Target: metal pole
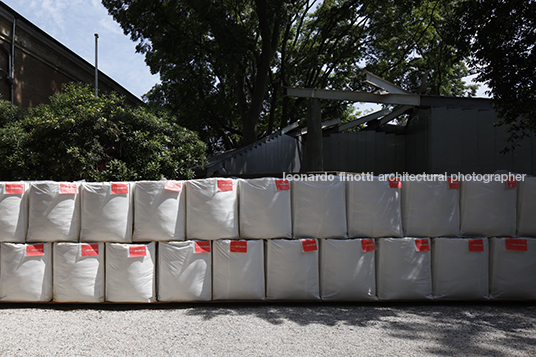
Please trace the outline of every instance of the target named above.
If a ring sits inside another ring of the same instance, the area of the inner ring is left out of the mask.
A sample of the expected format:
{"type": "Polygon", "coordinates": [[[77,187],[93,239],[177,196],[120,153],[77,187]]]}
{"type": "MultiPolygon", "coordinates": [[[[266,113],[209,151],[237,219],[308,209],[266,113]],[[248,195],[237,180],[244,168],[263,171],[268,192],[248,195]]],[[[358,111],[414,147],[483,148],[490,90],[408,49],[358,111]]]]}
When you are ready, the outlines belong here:
{"type": "Polygon", "coordinates": [[[98,40],[99,36],[96,32],[94,35],[95,37],[95,95],[98,96],[98,40]]]}
{"type": "Polygon", "coordinates": [[[14,65],[15,57],[14,59],[15,53],[15,36],[16,24],[16,20],[14,17],[13,21],[12,28],[11,54],[9,58],[9,63],[10,91],[10,95],[11,103],[14,104],[14,65]]]}

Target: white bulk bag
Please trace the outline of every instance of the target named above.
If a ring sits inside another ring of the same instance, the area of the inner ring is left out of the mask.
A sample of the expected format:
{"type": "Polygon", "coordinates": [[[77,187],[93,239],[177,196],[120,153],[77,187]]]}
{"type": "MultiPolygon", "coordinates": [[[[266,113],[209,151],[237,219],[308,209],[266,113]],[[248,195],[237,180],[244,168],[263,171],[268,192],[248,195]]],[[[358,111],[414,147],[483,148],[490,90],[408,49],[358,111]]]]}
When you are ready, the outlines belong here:
{"type": "Polygon", "coordinates": [[[152,302],[156,301],[155,286],[155,241],[147,244],[136,244],[106,243],[106,269],[105,271],[106,281],[105,300],[112,302],[152,302]]]}
{"type": "Polygon", "coordinates": [[[54,242],[58,241],[73,242],[79,242],[80,226],[80,204],[79,183],[58,182],[46,181],[44,182],[34,182],[30,184],[29,193],[29,216],[28,223],[27,242],[54,242]]]}
{"type": "Polygon", "coordinates": [[[265,300],[264,264],[264,242],[261,240],[217,240],[213,242],[213,300],[265,300]]]}
{"type": "Polygon", "coordinates": [[[172,302],[195,301],[210,301],[212,296],[212,281],[211,242],[207,241],[183,241],[179,242],[159,242],[158,247],[158,262],[157,266],[158,288],[158,301],[172,302]]]}
{"type": "Polygon", "coordinates": [[[400,187],[395,187],[387,180],[380,180],[379,177],[357,176],[352,180],[346,181],[347,203],[347,211],[348,233],[349,237],[402,237],[402,232],[401,210],[400,195],[400,187]]]}
{"type": "Polygon", "coordinates": [[[238,189],[237,180],[231,179],[209,178],[208,179],[192,180],[187,182],[187,197],[186,201],[187,215],[186,235],[188,239],[212,240],[219,239],[231,239],[238,238],[238,189]]]}
{"type": "Polygon", "coordinates": [[[489,253],[488,242],[488,238],[476,238],[472,239],[454,238],[434,238],[432,241],[432,271],[433,293],[434,299],[455,300],[484,300],[489,298],[488,257],[489,253]]]}
{"type": "Polygon", "coordinates": [[[27,210],[28,206],[27,184],[20,182],[0,182],[0,242],[11,242],[24,243],[26,238],[27,228],[28,214],[27,210]]]}
{"type": "Polygon", "coordinates": [[[377,292],[379,300],[415,300],[432,299],[431,262],[430,242],[429,238],[411,238],[380,238],[376,240],[378,249],[377,252],[376,268],[377,276],[377,292]]]}
{"type": "MultiPolygon", "coordinates": [[[[404,230],[404,235],[411,237],[459,237],[459,190],[450,185],[448,181],[439,181],[428,180],[426,181],[407,181],[403,182],[402,191],[402,219],[404,230]]],[[[433,176],[437,178],[441,176],[433,176]]]]}
{"type": "Polygon", "coordinates": [[[490,262],[490,298],[493,300],[536,300],[536,238],[490,238],[491,249],[490,262]]]}
{"type": "Polygon", "coordinates": [[[0,300],[14,302],[27,302],[50,301],[52,298],[52,254],[50,243],[29,244],[1,243],[0,260],[0,300]]]}
{"type": "Polygon", "coordinates": [[[517,235],[521,237],[536,237],[536,177],[527,177],[522,181],[518,182],[517,212],[517,235]]]}
{"type": "Polygon", "coordinates": [[[335,301],[363,301],[376,300],[375,267],[375,247],[373,239],[351,239],[347,240],[331,239],[325,239],[320,242],[320,295],[322,300],[335,301]]]}
{"type": "Polygon", "coordinates": [[[81,227],[80,242],[130,242],[132,238],[132,220],[133,218],[132,207],[131,184],[124,182],[104,182],[100,183],[85,183],[82,185],[81,210],[81,227]]]}
{"type": "Polygon", "coordinates": [[[290,185],[288,180],[284,180],[272,178],[257,178],[259,179],[239,180],[240,197],[239,198],[240,216],[239,220],[240,224],[240,238],[251,239],[292,238],[291,206],[290,185]]]}
{"type": "Polygon", "coordinates": [[[104,301],[104,243],[54,243],[53,250],[54,254],[53,265],[53,274],[54,302],[83,302],[96,303],[104,301]]]}
{"type": "Polygon", "coordinates": [[[465,237],[473,236],[496,237],[501,237],[514,236],[516,233],[516,204],[517,188],[509,188],[506,183],[498,181],[492,181],[487,183],[479,181],[463,181],[460,183],[461,189],[461,235],[465,237]]]}
{"type": "Polygon", "coordinates": [[[270,300],[319,300],[319,269],[318,240],[313,239],[288,240],[284,239],[266,240],[266,298],[270,300]]]}
{"type": "Polygon", "coordinates": [[[160,241],[185,240],[185,195],[183,189],[185,184],[181,181],[144,181],[140,182],[136,182],[134,190],[134,225],[133,242],[148,241],[160,241]]]}
{"type": "Polygon", "coordinates": [[[293,236],[297,238],[344,238],[347,236],[346,229],[346,218],[345,187],[344,182],[340,181],[339,176],[318,175],[317,180],[299,181],[291,181],[293,232],[293,236]]]}

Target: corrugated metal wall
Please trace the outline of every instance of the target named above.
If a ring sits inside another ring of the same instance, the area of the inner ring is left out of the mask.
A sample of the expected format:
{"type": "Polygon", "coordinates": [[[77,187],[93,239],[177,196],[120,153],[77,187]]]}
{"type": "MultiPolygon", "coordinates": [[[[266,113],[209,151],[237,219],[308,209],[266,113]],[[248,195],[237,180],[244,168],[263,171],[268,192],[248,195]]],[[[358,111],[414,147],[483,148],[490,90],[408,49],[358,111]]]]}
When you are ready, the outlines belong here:
{"type": "Polygon", "coordinates": [[[390,133],[371,131],[360,131],[353,133],[343,133],[333,134],[323,139],[324,165],[324,170],[329,171],[364,172],[371,172],[378,174],[405,171],[406,149],[406,139],[405,135],[397,135],[390,133]]]}
{"type": "Polygon", "coordinates": [[[302,149],[302,145],[297,139],[287,135],[282,134],[270,139],[265,142],[261,142],[247,150],[225,160],[223,164],[226,173],[239,175],[258,174],[272,174],[286,172],[300,172],[301,168],[302,149]]]}

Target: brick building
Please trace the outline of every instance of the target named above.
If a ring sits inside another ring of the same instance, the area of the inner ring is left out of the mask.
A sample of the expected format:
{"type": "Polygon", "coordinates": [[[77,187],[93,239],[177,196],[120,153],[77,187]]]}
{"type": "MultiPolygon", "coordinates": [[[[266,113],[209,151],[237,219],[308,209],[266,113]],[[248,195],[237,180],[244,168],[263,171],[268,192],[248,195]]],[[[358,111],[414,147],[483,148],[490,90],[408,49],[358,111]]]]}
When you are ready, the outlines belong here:
{"type": "MultiPolygon", "coordinates": [[[[49,97],[61,90],[62,84],[72,82],[95,83],[95,67],[37,27],[2,2],[0,2],[0,93],[2,99],[11,101],[13,104],[24,107],[34,107],[40,104],[49,102],[49,97]]],[[[105,74],[99,71],[99,92],[106,92],[115,91],[126,97],[127,103],[134,105],[141,103],[141,100],[105,74]]]]}

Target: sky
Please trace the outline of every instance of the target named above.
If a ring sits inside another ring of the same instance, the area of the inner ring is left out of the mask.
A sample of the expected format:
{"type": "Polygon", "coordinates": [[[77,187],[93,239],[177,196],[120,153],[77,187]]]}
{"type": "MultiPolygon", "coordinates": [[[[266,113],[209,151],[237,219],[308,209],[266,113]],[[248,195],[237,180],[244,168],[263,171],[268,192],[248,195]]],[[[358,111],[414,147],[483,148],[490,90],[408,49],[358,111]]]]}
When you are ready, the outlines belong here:
{"type": "MultiPolygon", "coordinates": [[[[144,61],[144,55],[135,52],[135,44],[122,30],[99,0],[1,0],[8,6],[68,48],[93,65],[95,61],[95,33],[99,34],[98,45],[98,69],[113,79],[133,94],[139,97],[148,92],[159,80],[159,76],[151,74],[149,68],[144,61]]],[[[359,104],[360,110],[381,108],[378,104],[359,104]]],[[[486,87],[481,87],[477,93],[477,97],[486,97],[485,93],[486,87]]]]}
{"type": "Polygon", "coordinates": [[[148,92],[159,80],[159,76],[151,74],[149,68],[144,61],[144,55],[135,52],[135,44],[122,30],[99,0],[1,0],[8,6],[62,44],[93,65],[95,61],[95,33],[99,34],[98,45],[98,69],[113,79],[133,94],[139,97],[148,92]]]}

